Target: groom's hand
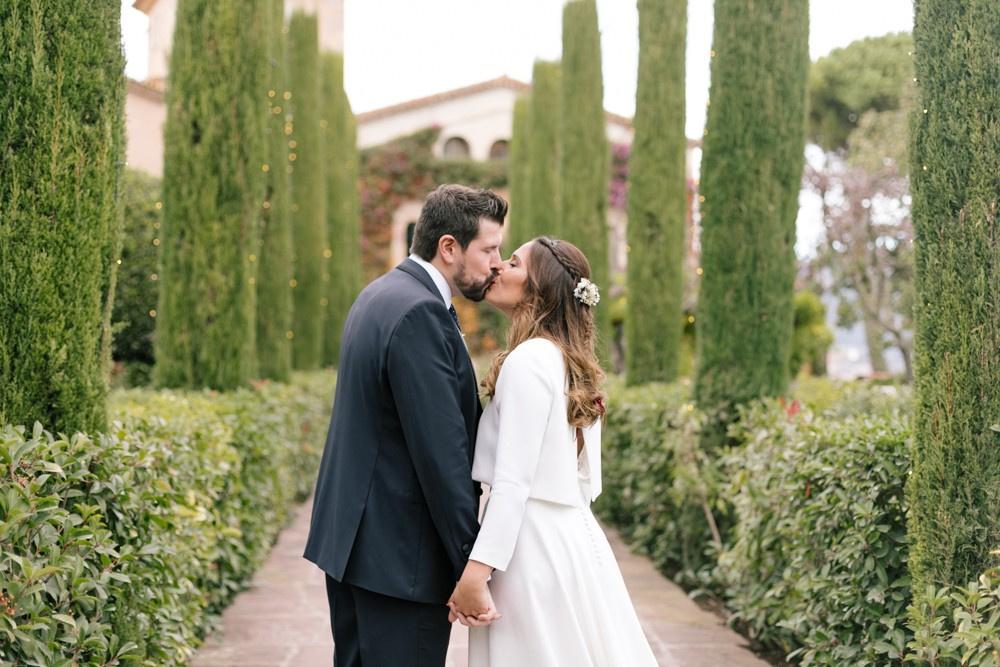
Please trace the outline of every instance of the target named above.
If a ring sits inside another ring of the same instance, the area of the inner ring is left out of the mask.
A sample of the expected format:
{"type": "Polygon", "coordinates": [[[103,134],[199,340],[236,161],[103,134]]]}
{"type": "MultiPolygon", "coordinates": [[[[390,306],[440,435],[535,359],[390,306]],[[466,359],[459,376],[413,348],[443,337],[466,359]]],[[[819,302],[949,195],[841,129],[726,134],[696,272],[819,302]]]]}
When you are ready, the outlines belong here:
{"type": "Polygon", "coordinates": [[[474,561],[469,561],[464,572],[448,602],[450,611],[448,619],[452,622],[457,619],[467,626],[480,626],[487,625],[500,618],[501,614],[497,611],[488,587],[487,581],[492,571],[490,566],[474,561]]]}

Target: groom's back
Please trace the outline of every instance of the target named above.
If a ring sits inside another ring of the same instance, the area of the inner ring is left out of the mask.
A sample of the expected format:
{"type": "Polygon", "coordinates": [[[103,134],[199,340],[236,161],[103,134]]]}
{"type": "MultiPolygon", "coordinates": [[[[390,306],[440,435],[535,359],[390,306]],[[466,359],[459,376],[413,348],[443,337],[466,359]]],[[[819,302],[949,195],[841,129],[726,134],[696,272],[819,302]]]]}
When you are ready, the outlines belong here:
{"type": "Polygon", "coordinates": [[[474,375],[458,331],[444,326],[429,335],[398,338],[399,323],[416,312],[440,313],[444,325],[451,325],[443,299],[408,271],[398,267],[367,286],[355,301],[345,321],[333,412],[317,483],[311,529],[305,555],[335,579],[395,597],[426,602],[444,602],[455,583],[452,563],[437,531],[420,482],[411,447],[406,442],[398,402],[435,401],[435,396],[394,396],[390,375],[392,345],[398,358],[401,345],[412,359],[430,358],[442,347],[442,337],[454,353],[450,360],[467,397],[460,411],[468,443],[473,440],[478,414],[474,375]]]}

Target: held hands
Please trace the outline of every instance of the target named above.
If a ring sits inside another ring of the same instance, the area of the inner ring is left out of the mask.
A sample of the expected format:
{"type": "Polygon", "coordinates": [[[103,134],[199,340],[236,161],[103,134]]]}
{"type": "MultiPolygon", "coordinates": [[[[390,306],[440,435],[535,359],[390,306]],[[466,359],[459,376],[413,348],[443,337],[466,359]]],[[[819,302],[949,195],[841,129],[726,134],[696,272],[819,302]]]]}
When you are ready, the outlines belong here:
{"type": "Polygon", "coordinates": [[[464,625],[472,627],[488,625],[502,616],[496,609],[487,584],[492,568],[477,561],[470,560],[467,565],[447,604],[450,610],[449,615],[449,622],[459,621],[464,625]]]}

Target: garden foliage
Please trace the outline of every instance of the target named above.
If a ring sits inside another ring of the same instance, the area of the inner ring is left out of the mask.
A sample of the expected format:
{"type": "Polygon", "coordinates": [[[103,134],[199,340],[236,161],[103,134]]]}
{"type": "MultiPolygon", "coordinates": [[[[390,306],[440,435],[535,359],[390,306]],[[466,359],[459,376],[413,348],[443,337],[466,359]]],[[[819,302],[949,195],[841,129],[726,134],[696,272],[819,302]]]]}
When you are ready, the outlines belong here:
{"type": "Polygon", "coordinates": [[[60,431],[99,429],[106,425],[107,372],[111,354],[111,320],[121,233],[120,178],[124,154],[124,58],[121,46],[120,3],[112,0],[47,0],[43,2],[0,2],[0,423],[41,421],[60,431]]]}
{"type": "MultiPolygon", "coordinates": [[[[786,390],[793,323],[794,239],[805,142],[806,82],[809,66],[808,43],[809,3],[805,0],[771,0],[749,3],[742,0],[716,0],[710,97],[701,171],[702,211],[702,274],[698,307],[698,362],[695,396],[699,406],[717,415],[722,425],[735,417],[735,406],[758,397],[780,395],[786,390]]],[[[722,439],[709,432],[709,441],[722,439]]]]}
{"type": "Polygon", "coordinates": [[[685,72],[686,0],[644,0],[639,3],[640,53],[634,124],[635,134],[629,165],[630,189],[628,200],[628,314],[625,320],[626,350],[626,377],[630,384],[674,381],[678,376],[683,324],[683,267],[685,248],[686,195],[685,72]]]}
{"type": "Polygon", "coordinates": [[[185,665],[211,623],[262,562],[289,515],[294,502],[308,495],[318,461],[334,378],[325,372],[294,377],[292,385],[266,384],[225,394],[137,390],[114,394],[111,401],[112,427],[106,435],[54,435],[37,424],[32,428],[4,426],[0,436],[0,665],[185,665]]]}

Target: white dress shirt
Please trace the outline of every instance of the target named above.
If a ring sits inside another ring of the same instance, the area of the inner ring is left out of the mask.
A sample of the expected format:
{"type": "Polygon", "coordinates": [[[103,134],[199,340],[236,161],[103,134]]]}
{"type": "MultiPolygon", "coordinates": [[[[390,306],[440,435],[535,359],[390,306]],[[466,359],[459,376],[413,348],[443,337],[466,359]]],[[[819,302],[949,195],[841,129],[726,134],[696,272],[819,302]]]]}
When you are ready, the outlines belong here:
{"type": "Polygon", "coordinates": [[[568,423],[567,378],[563,353],[557,345],[545,338],[533,338],[518,345],[505,360],[498,378],[493,398],[484,410],[479,426],[472,474],[475,480],[490,485],[490,494],[478,536],[470,558],[505,572],[512,556],[529,498],[572,506],[587,507],[601,492],[600,444],[601,421],[583,429],[584,449],[578,457],[575,428],[568,423]]]}
{"type": "Polygon", "coordinates": [[[415,262],[423,268],[429,274],[435,285],[438,289],[447,307],[452,306],[452,293],[449,284],[441,272],[434,265],[415,254],[410,254],[408,258],[415,262]]]}

